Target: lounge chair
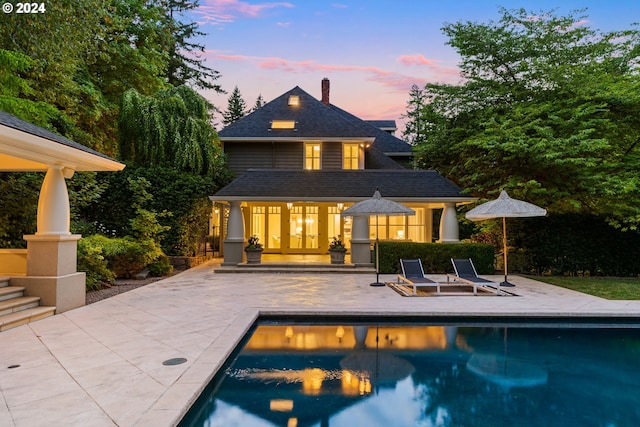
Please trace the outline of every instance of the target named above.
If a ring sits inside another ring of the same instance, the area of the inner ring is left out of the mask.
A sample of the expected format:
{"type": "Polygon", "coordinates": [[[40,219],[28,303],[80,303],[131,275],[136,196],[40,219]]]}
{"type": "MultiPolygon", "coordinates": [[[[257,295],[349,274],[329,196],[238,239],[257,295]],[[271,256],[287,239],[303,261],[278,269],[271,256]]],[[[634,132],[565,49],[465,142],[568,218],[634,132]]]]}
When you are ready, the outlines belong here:
{"type": "Polygon", "coordinates": [[[414,295],[417,295],[417,287],[422,286],[436,286],[438,296],[440,293],[440,283],[434,281],[425,277],[425,275],[422,264],[420,259],[412,259],[406,260],[400,259],[400,262],[402,270],[402,275],[398,275],[398,284],[402,281],[412,286],[414,295]]]}
{"type": "Polygon", "coordinates": [[[450,279],[468,284],[473,286],[474,295],[477,295],[477,286],[495,287],[498,296],[500,293],[500,284],[496,282],[478,277],[476,269],[471,258],[467,259],[453,259],[452,257],[451,262],[452,262],[455,274],[447,274],[447,283],[450,283],[450,279]]]}

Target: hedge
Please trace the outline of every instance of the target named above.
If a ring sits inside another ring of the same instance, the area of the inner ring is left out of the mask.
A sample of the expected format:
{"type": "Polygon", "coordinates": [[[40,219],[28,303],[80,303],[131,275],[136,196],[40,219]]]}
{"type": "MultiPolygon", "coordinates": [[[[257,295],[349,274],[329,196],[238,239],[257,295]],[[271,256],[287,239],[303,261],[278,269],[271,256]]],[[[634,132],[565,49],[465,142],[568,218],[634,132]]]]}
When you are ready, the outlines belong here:
{"type": "MultiPolygon", "coordinates": [[[[494,264],[494,246],[487,244],[477,244],[459,243],[453,244],[435,243],[395,242],[385,241],[379,243],[380,253],[379,260],[381,273],[395,274],[401,272],[399,259],[421,259],[426,273],[451,273],[453,269],[451,263],[451,258],[471,258],[479,274],[491,274],[495,273],[494,264]]],[[[375,258],[375,251],[371,255],[375,258]]]]}

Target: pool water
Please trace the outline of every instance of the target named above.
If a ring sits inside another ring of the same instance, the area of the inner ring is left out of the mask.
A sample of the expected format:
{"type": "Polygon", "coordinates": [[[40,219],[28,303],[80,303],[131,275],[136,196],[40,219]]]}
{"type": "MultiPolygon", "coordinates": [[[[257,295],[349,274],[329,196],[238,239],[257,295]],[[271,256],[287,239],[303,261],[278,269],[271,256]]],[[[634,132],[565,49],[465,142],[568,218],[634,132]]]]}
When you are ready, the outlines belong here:
{"type": "Polygon", "coordinates": [[[606,427],[640,426],[640,327],[579,326],[467,325],[337,324],[311,325],[295,324],[267,324],[258,326],[228,368],[181,423],[186,426],[319,427],[462,426],[466,427],[537,426],[583,426],[606,427]]]}

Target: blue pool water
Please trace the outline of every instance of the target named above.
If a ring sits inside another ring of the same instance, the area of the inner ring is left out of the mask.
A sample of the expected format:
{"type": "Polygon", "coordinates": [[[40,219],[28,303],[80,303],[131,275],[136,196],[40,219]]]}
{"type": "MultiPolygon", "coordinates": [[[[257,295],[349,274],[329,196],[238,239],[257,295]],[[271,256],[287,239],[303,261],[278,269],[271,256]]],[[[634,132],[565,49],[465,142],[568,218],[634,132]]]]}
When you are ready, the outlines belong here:
{"type": "Polygon", "coordinates": [[[316,427],[439,426],[485,427],[520,426],[570,427],[579,426],[607,427],[640,426],[640,328],[630,325],[616,328],[603,326],[455,324],[426,325],[378,324],[260,324],[229,365],[182,422],[184,426],[316,427]]]}

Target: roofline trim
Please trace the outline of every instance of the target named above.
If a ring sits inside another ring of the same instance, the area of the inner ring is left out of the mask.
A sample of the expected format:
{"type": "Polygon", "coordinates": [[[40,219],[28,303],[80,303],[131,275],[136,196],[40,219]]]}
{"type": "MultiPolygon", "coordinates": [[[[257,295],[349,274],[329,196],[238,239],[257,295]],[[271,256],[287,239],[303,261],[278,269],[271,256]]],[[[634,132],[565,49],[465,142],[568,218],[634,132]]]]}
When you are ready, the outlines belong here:
{"type": "Polygon", "coordinates": [[[306,137],[219,137],[221,142],[263,142],[268,143],[276,141],[285,141],[302,142],[307,141],[348,142],[367,142],[372,143],[375,141],[375,137],[313,137],[304,136],[306,137]]]}
{"type": "MultiPolygon", "coordinates": [[[[292,197],[294,196],[280,197],[250,196],[214,196],[209,196],[210,200],[224,202],[230,201],[253,202],[280,202],[284,203],[289,202],[356,202],[366,200],[370,197],[292,197]]],[[[398,202],[411,203],[456,203],[463,204],[475,202],[479,198],[471,197],[466,198],[464,197],[430,197],[426,198],[406,197],[385,197],[386,199],[398,202]]]]}

